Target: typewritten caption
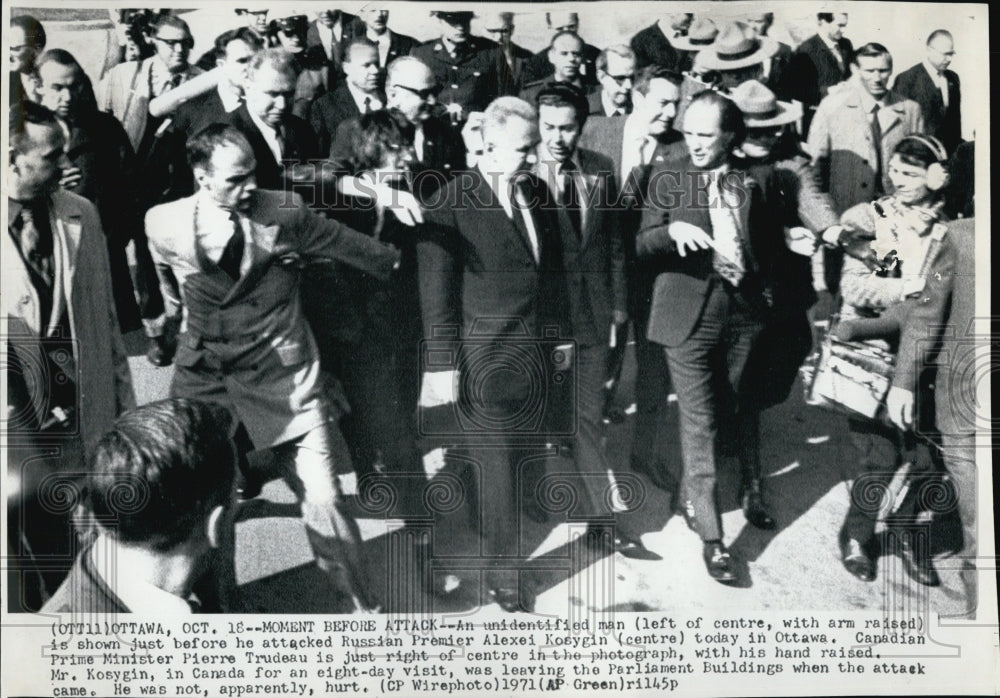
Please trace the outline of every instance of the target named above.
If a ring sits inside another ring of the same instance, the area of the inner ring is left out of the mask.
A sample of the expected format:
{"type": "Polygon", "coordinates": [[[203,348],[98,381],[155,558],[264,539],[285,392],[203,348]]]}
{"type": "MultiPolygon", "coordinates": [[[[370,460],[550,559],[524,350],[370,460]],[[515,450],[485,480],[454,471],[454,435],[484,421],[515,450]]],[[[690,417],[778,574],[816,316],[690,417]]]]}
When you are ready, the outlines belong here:
{"type": "Polygon", "coordinates": [[[737,681],[742,677],[795,678],[813,674],[917,677],[945,668],[927,664],[914,649],[929,642],[922,618],[844,618],[804,616],[720,618],[641,614],[572,621],[558,618],[476,620],[435,618],[406,619],[228,620],[221,618],[183,622],[101,621],[53,623],[42,655],[52,696],[237,696],[281,695],[304,696],[360,693],[414,695],[580,691],[690,691],[707,677],[737,681]]]}

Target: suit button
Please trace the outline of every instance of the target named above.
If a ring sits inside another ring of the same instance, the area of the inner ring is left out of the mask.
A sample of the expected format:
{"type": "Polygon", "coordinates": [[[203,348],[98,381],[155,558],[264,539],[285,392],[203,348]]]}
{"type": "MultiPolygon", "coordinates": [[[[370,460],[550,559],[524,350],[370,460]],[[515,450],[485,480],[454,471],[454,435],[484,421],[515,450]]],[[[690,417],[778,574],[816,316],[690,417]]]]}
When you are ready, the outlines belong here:
{"type": "Polygon", "coordinates": [[[867,188],[868,186],[868,184],[864,182],[862,182],[860,186],[862,187],[860,188],[867,188]]]}

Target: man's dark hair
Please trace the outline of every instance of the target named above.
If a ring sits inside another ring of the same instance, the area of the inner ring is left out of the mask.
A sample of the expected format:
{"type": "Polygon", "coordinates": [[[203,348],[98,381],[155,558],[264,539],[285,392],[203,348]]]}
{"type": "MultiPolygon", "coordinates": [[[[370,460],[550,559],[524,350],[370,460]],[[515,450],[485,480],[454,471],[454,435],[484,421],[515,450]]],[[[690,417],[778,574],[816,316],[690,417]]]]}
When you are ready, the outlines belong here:
{"type": "Polygon", "coordinates": [[[26,125],[31,124],[50,126],[60,128],[56,114],[40,104],[26,100],[11,105],[9,112],[9,130],[10,146],[16,153],[25,154],[25,142],[27,138],[26,125]]]}
{"type": "Polygon", "coordinates": [[[414,135],[412,127],[401,113],[394,109],[373,111],[362,115],[359,120],[359,127],[353,135],[351,146],[355,166],[361,170],[370,170],[380,167],[389,153],[412,144],[414,135]]]}
{"type": "Polygon", "coordinates": [[[571,85],[552,83],[541,90],[536,97],[536,105],[540,112],[542,106],[559,107],[572,107],[575,112],[577,124],[582,128],[587,119],[589,111],[589,106],[586,95],[583,91],[571,85]]]}
{"type": "Polygon", "coordinates": [[[213,123],[200,130],[189,138],[186,145],[187,161],[192,170],[197,168],[210,169],[212,156],[216,149],[223,145],[235,145],[242,148],[245,152],[252,153],[252,148],[244,135],[237,129],[229,125],[221,123],[213,123]]]}
{"type": "Polygon", "coordinates": [[[639,71],[633,85],[633,90],[643,95],[648,94],[650,82],[655,79],[664,79],[679,87],[682,81],[681,75],[664,66],[655,64],[646,66],[639,71]]]}
{"type": "Polygon", "coordinates": [[[39,58],[36,63],[36,69],[40,69],[44,65],[50,62],[53,62],[66,67],[73,67],[82,74],[83,70],[76,58],[69,52],[63,49],[57,48],[46,50],[39,58]]]}
{"type": "Polygon", "coordinates": [[[581,37],[575,32],[567,30],[563,30],[556,33],[552,38],[549,45],[550,50],[554,45],[557,40],[565,36],[570,36],[576,39],[580,44],[582,48],[585,43],[581,37]]]}
{"type": "Polygon", "coordinates": [[[236,474],[236,456],[230,435],[232,419],[228,410],[219,406],[190,399],[168,399],[148,404],[123,414],[97,444],[87,488],[87,499],[92,513],[104,530],[119,541],[161,551],[167,551],[190,539],[215,507],[229,503],[236,474]]]}
{"type": "Polygon", "coordinates": [[[926,41],[926,45],[930,45],[934,40],[940,37],[946,37],[953,40],[952,34],[947,30],[941,29],[937,29],[932,32],[928,37],[926,41]]]}
{"type": "Polygon", "coordinates": [[[227,45],[234,41],[241,41],[255,51],[258,51],[264,48],[264,43],[263,39],[256,31],[244,26],[224,32],[215,39],[214,46],[220,58],[224,58],[227,45]]]}
{"type": "Polygon", "coordinates": [[[718,110],[720,117],[719,126],[721,131],[733,134],[733,140],[731,147],[739,146],[746,138],[747,130],[743,114],[736,103],[714,90],[705,90],[694,95],[688,107],[688,111],[697,103],[706,103],[715,106],[718,110]]]}
{"type": "Polygon", "coordinates": [[[891,59],[891,55],[888,49],[882,44],[874,42],[869,42],[857,49],[853,57],[853,63],[858,65],[858,59],[862,57],[876,57],[887,56],[891,59]]]}
{"type": "Polygon", "coordinates": [[[846,13],[839,13],[825,12],[823,13],[817,13],[817,17],[818,21],[822,21],[828,23],[832,23],[836,14],[848,14],[846,13]]]}
{"type": "Polygon", "coordinates": [[[47,41],[46,33],[42,24],[39,20],[30,15],[19,15],[12,18],[10,21],[12,27],[19,27],[24,31],[26,43],[39,51],[43,50],[47,41]]]}
{"type": "Polygon", "coordinates": [[[155,37],[158,36],[159,30],[164,27],[172,27],[176,29],[182,30],[188,35],[188,47],[193,47],[193,38],[188,24],[182,19],[172,14],[161,14],[153,20],[151,27],[151,36],[155,37]]]}

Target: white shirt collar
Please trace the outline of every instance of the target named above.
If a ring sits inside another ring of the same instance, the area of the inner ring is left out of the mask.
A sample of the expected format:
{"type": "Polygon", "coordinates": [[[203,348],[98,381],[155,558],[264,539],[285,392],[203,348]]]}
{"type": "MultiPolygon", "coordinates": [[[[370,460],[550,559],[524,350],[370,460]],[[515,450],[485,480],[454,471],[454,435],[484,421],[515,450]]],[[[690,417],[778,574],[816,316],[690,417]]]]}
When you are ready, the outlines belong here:
{"type": "Polygon", "coordinates": [[[260,132],[279,165],[282,163],[283,155],[280,144],[278,131],[271,125],[261,120],[258,116],[248,109],[248,113],[252,121],[260,132]]]}
{"type": "Polygon", "coordinates": [[[839,47],[838,42],[831,40],[826,34],[817,32],[817,34],[826,46],[832,51],[839,55],[839,47]]]}
{"type": "Polygon", "coordinates": [[[936,83],[945,79],[943,70],[939,72],[938,69],[931,65],[929,61],[925,58],[922,62],[923,66],[927,71],[933,81],[936,83]]]}
{"type": "Polygon", "coordinates": [[[217,87],[217,91],[225,111],[229,113],[236,110],[242,104],[241,96],[233,87],[225,85],[221,80],[217,87]]]}
{"type": "Polygon", "coordinates": [[[381,99],[375,94],[367,94],[358,89],[353,83],[346,81],[347,88],[355,102],[359,112],[363,114],[365,110],[364,105],[364,101],[367,97],[370,101],[369,104],[369,109],[373,111],[381,109],[383,105],[381,99]]]}
{"type": "Polygon", "coordinates": [[[623,108],[616,106],[606,91],[602,89],[601,92],[601,102],[606,116],[613,116],[620,109],[625,116],[627,110],[623,108]]]}
{"type": "Polygon", "coordinates": [[[115,543],[104,535],[100,535],[90,549],[92,568],[115,594],[130,612],[164,616],[168,617],[189,615],[193,612],[187,601],[139,578],[133,571],[120,569],[115,551],[115,543]],[[113,576],[114,580],[107,577],[113,576]]]}

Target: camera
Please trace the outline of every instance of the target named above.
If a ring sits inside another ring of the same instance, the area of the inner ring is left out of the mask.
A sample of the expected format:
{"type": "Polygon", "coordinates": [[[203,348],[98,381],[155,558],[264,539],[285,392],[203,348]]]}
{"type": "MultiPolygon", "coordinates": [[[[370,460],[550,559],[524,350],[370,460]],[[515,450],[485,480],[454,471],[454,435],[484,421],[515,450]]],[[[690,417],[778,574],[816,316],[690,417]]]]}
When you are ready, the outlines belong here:
{"type": "Polygon", "coordinates": [[[447,405],[451,419],[441,419],[430,409],[421,410],[419,428],[423,436],[451,436],[502,437],[511,435],[554,438],[574,435],[577,427],[576,410],[578,396],[575,383],[576,347],[573,340],[562,336],[558,327],[545,325],[537,337],[530,334],[522,318],[477,318],[463,338],[457,326],[435,327],[431,338],[421,342],[420,353],[422,373],[457,372],[459,379],[454,400],[447,405]]]}

